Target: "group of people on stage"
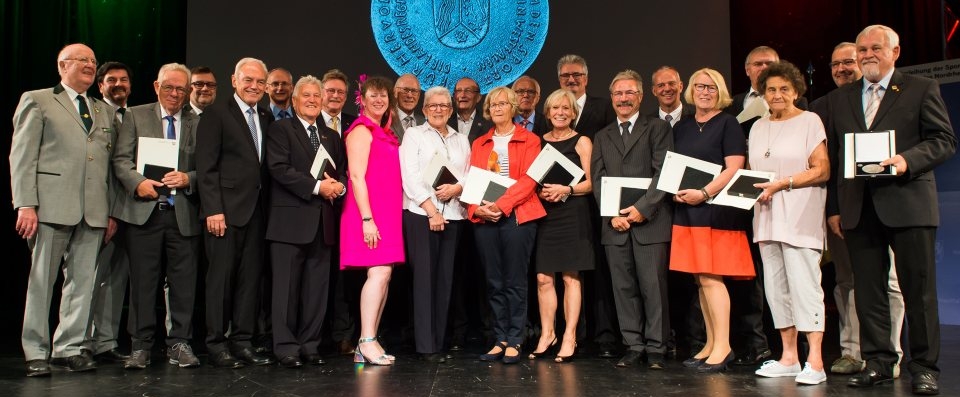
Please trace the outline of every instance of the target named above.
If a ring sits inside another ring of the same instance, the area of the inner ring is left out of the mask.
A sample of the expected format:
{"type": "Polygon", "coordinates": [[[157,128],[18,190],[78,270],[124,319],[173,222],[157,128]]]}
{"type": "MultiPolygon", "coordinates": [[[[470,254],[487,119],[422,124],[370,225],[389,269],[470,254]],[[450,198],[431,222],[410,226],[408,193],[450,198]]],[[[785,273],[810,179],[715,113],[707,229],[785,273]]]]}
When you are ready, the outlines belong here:
{"type": "Polygon", "coordinates": [[[360,321],[354,361],[378,365],[395,363],[378,338],[395,264],[410,266],[415,347],[422,360],[442,362],[459,335],[447,332],[464,310],[483,313],[492,345],[478,359],[512,364],[526,358],[572,362],[585,316],[598,337],[611,318],[626,349],[615,365],[664,369],[669,354],[682,341],[691,353],[682,365],[704,373],[723,372],[730,363],[753,365],[772,357],[762,330],[764,296],[784,346],[780,358],[761,362],[758,377],[792,377],[800,384],[823,384],[827,371],[851,374],[850,387],[874,386],[899,376],[899,334],[907,318],[913,393],[937,394],[939,341],[933,247],[938,219],[933,169],[954,154],[957,142],[936,82],[896,71],[900,37],[887,26],[873,25],[834,49],[830,67],[839,88],[807,105],[803,74],[769,47],[756,47],[745,59],[751,89],[733,97],[722,74],[707,67],[693,72],[685,84],[675,67],[654,70],[650,86],[659,108],[651,115],[640,114],[644,79],[630,68],[617,73],[609,84],[610,100],[586,95],[589,73],[584,58],[566,54],[557,65],[560,88],[548,94],[539,111],[540,83],[526,75],[481,97],[477,82],[465,76],[455,86],[422,88],[414,75],[361,77],[357,92],[358,116],[342,113],[350,83],[339,70],[297,79],[252,57],[239,60],[231,77],[232,98],[215,103],[217,82],[210,70],[173,63],[161,67],[154,85],[157,102],[128,108],[130,69],[114,61],[98,66],[93,50],[82,44],[70,44],[57,55],[60,85],[23,94],[16,112],[10,158],[16,227],[33,252],[22,338],[28,376],[49,375],[51,363],[76,371],[95,369],[97,360],[122,361],[127,369],[147,368],[156,336],[156,306],[166,305],[166,360],[183,368],[200,365],[190,343],[198,281],[203,283],[207,350],[213,366],[230,368],[277,363],[286,368],[325,363],[318,349],[328,306],[349,314],[348,302],[356,301],[360,321]],[[893,175],[847,178],[844,169],[850,141],[844,134],[896,130],[896,152],[876,166],[893,168],[893,175]],[[828,368],[822,356],[825,312],[820,265],[826,247],[836,265],[843,355],[828,368]],[[496,200],[463,204],[464,180],[435,183],[428,171],[438,158],[464,177],[475,167],[515,180],[496,200]],[[705,184],[671,194],[655,189],[669,151],[722,166],[722,171],[705,184]],[[773,173],[773,180],[755,185],[760,195],[751,211],[710,203],[742,168],[773,173]],[[573,184],[541,184],[526,174],[546,144],[583,169],[585,176],[573,184]],[[652,179],[649,189],[613,216],[599,216],[600,187],[608,177],[652,179]],[[130,356],[117,351],[116,336],[127,276],[130,284],[130,356]],[[65,277],[59,324],[51,342],[47,320],[60,260],[65,277]],[[527,343],[529,280],[535,280],[539,338],[527,343]],[[485,280],[486,304],[472,308],[463,292],[472,278],[485,280]],[[266,350],[253,342],[261,334],[273,335],[266,350]],[[365,281],[350,286],[347,273],[365,274],[365,281]],[[809,342],[805,358],[798,349],[800,332],[809,342]],[[199,262],[206,258],[206,280],[198,280],[199,262]],[[87,95],[96,82],[104,99],[87,95]],[[732,340],[745,340],[736,354],[732,340]]]}

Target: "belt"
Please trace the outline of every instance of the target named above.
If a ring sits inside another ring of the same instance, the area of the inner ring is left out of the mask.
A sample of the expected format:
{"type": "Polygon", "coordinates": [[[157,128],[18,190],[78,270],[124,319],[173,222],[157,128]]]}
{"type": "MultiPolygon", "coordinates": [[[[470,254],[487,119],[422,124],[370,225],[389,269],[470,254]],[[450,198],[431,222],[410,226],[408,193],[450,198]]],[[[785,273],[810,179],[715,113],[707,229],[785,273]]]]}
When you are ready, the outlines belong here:
{"type": "Polygon", "coordinates": [[[158,201],[156,206],[157,210],[162,211],[172,210],[174,209],[174,205],[167,203],[169,202],[163,201],[158,201]]]}

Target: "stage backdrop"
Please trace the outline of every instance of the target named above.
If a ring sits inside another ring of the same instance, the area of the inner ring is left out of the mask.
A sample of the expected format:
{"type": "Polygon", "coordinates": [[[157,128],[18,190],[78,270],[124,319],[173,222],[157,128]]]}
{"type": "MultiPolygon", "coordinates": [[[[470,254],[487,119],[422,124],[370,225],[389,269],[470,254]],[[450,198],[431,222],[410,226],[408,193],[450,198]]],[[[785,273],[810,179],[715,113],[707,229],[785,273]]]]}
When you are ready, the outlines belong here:
{"type": "MultiPolygon", "coordinates": [[[[678,67],[684,82],[695,69],[708,66],[719,70],[730,80],[730,22],[728,1],[703,2],[688,0],[665,2],[630,2],[618,1],[570,2],[523,0],[504,1],[488,0],[476,2],[488,6],[475,20],[489,22],[486,27],[480,26],[463,39],[476,52],[453,52],[458,59],[435,59],[440,62],[482,65],[497,54],[489,52],[492,42],[510,43],[515,26],[508,17],[521,19],[528,30],[523,37],[538,30],[541,23],[547,26],[544,44],[538,55],[530,45],[523,48],[529,54],[529,70],[511,68],[510,72],[526,73],[537,79],[541,86],[541,101],[559,87],[555,63],[564,54],[573,53],[585,57],[589,68],[588,93],[607,96],[610,79],[620,70],[630,68],[640,73],[644,80],[643,113],[654,111],[656,100],[649,94],[651,73],[662,64],[678,67]],[[528,12],[549,8],[547,18],[536,19],[528,12]]],[[[246,0],[207,0],[188,3],[187,65],[206,65],[214,69],[221,86],[218,101],[228,98],[231,91],[229,79],[237,60],[246,56],[261,58],[269,68],[284,67],[292,72],[294,79],[307,74],[319,77],[329,68],[339,68],[351,78],[351,101],[358,74],[382,74],[394,79],[396,74],[378,48],[371,20],[383,21],[383,16],[370,14],[382,4],[389,9],[391,26],[385,29],[380,23],[376,36],[388,30],[398,32],[395,22],[412,23],[422,20],[423,26],[411,25],[413,31],[433,33],[437,28],[432,16],[435,0],[316,1],[302,0],[268,3],[246,0]],[[214,19],[228,23],[210,23],[214,19]]],[[[423,55],[437,56],[452,53],[445,50],[423,55]]],[[[355,113],[356,109],[349,105],[347,112],[355,113]]],[[[493,86],[482,84],[486,91],[493,86]]],[[[421,75],[427,81],[427,71],[421,75]]],[[[475,76],[479,82],[485,76],[475,76]]]]}

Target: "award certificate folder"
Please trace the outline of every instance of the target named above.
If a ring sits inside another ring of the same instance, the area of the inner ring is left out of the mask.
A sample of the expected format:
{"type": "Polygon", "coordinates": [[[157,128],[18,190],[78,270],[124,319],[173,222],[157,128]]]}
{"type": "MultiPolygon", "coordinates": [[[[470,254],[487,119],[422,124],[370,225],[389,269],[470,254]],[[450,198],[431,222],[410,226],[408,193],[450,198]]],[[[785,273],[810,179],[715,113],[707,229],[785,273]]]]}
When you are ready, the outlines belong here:
{"type": "Polygon", "coordinates": [[[881,166],[880,162],[896,155],[896,139],[894,130],[886,131],[857,132],[844,134],[845,145],[844,162],[844,178],[849,179],[867,177],[890,176],[896,176],[896,170],[893,165],[881,166]]]}
{"type": "Polygon", "coordinates": [[[459,183],[462,178],[460,171],[454,166],[446,156],[437,151],[431,159],[424,170],[423,175],[423,181],[435,189],[444,184],[454,184],[459,183]]]}
{"type": "Polygon", "coordinates": [[[527,175],[536,181],[541,185],[546,184],[556,184],[569,186],[573,186],[579,182],[584,177],[585,173],[580,167],[548,143],[545,145],[527,171],[527,175]]]}
{"type": "Polygon", "coordinates": [[[459,201],[470,204],[482,205],[483,200],[492,202],[500,198],[510,186],[517,182],[508,177],[486,170],[476,167],[471,167],[465,179],[463,191],[459,201]]]}
{"type": "Polygon", "coordinates": [[[721,165],[715,164],[673,152],[668,151],[665,156],[663,167],[661,173],[656,189],[674,194],[681,190],[688,189],[700,189],[719,175],[722,169],[721,165]]]}
{"type": "Polygon", "coordinates": [[[747,210],[751,209],[759,197],[762,190],[753,186],[755,184],[769,182],[775,178],[775,174],[772,172],[739,169],[728,184],[724,187],[718,195],[712,199],[711,204],[729,206],[747,210]]]}
{"type": "MultiPolygon", "coordinates": [[[[165,174],[169,172],[177,169],[179,157],[179,149],[176,140],[160,138],[139,137],[137,145],[137,171],[146,178],[160,182],[165,174]]],[[[175,194],[175,189],[172,190],[164,185],[163,187],[154,187],[158,194],[168,196],[175,194]]]]}
{"type": "Polygon", "coordinates": [[[332,158],[321,143],[318,149],[317,153],[311,167],[310,173],[318,180],[322,180],[325,179],[324,174],[325,173],[331,178],[337,179],[336,168],[332,158]]]}
{"type": "Polygon", "coordinates": [[[644,195],[652,182],[652,178],[618,177],[601,177],[600,215],[609,217],[620,216],[619,210],[635,204],[637,200],[644,195]]]}

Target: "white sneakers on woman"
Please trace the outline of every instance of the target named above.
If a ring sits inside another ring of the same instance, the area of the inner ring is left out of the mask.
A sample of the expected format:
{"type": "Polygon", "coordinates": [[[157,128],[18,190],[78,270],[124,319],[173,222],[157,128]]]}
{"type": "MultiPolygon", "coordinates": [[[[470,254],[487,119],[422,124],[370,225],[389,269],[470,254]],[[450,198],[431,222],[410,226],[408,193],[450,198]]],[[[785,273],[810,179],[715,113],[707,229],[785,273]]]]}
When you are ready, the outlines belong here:
{"type": "Polygon", "coordinates": [[[799,363],[790,366],[786,366],[775,360],[767,360],[755,373],[756,375],[770,378],[781,377],[795,377],[796,382],[801,384],[814,385],[825,382],[827,378],[824,370],[817,371],[812,368],[809,363],[805,363],[805,365],[802,369],[799,363]]]}

